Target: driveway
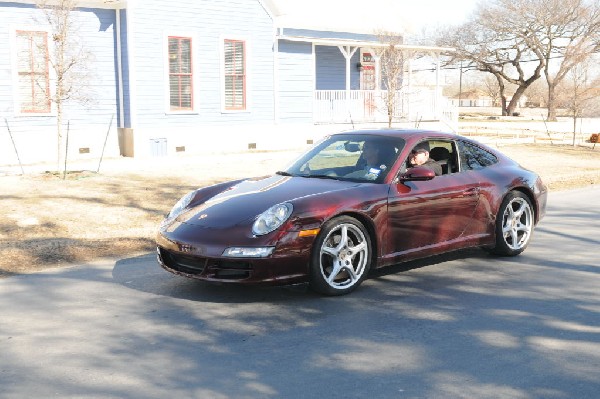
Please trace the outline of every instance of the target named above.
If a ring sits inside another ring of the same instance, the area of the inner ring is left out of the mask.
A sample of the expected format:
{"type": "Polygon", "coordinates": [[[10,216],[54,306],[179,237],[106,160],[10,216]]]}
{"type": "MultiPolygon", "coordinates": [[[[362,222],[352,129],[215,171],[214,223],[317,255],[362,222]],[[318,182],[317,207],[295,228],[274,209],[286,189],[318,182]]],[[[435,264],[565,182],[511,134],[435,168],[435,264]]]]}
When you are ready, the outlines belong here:
{"type": "Polygon", "coordinates": [[[477,249],[391,267],[375,275],[349,296],[334,298],[319,297],[302,286],[282,288],[249,288],[211,285],[171,275],[159,268],[152,254],[0,279],[0,398],[341,398],[597,398],[600,391],[600,228],[599,207],[600,187],[551,193],[548,216],[541,223],[529,248],[517,258],[494,258],[477,249]]]}

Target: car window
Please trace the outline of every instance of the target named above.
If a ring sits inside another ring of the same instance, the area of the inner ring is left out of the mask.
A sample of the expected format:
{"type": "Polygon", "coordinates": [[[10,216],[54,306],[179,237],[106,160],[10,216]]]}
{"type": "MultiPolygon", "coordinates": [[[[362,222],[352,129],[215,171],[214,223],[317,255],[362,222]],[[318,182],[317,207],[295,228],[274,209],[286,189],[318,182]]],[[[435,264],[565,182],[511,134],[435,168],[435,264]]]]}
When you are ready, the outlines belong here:
{"type": "Polygon", "coordinates": [[[442,168],[442,174],[444,175],[453,173],[457,171],[456,156],[455,144],[451,141],[431,140],[429,141],[430,153],[430,158],[436,161],[442,168]]]}
{"type": "Polygon", "coordinates": [[[334,141],[318,152],[312,158],[308,160],[307,164],[311,170],[317,170],[325,168],[338,167],[344,167],[356,165],[361,155],[361,150],[364,143],[358,142],[344,142],[334,141]]]}
{"type": "Polygon", "coordinates": [[[473,144],[461,141],[458,141],[460,164],[461,170],[478,170],[494,164],[498,162],[497,157],[491,153],[473,144]]]}
{"type": "Polygon", "coordinates": [[[290,174],[310,178],[330,178],[340,180],[380,182],[383,180],[395,162],[404,144],[404,139],[374,135],[340,134],[327,138],[303,155],[285,171],[290,174]]]}

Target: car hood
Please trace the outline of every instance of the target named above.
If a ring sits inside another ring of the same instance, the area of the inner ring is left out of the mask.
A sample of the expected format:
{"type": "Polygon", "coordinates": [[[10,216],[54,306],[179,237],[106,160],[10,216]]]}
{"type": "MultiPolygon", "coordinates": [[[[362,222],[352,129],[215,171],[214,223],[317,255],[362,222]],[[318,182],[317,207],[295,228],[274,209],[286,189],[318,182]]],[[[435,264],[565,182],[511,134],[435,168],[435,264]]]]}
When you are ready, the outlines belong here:
{"type": "Polygon", "coordinates": [[[272,206],[284,202],[295,202],[313,196],[334,192],[342,191],[365,185],[365,183],[348,182],[326,179],[297,177],[274,175],[270,176],[243,180],[232,185],[205,201],[189,209],[177,217],[177,221],[187,224],[211,228],[225,228],[254,221],[256,217],[272,206]]]}

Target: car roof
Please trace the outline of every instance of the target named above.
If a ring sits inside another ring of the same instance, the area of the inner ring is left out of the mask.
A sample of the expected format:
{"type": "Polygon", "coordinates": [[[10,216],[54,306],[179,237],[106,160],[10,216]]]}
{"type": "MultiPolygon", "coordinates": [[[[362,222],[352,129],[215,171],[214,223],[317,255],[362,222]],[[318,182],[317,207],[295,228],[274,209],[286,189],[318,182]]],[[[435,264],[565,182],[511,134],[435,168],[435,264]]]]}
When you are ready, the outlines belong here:
{"type": "Polygon", "coordinates": [[[455,139],[459,136],[453,133],[450,133],[433,130],[417,129],[363,129],[361,130],[354,130],[344,131],[333,134],[334,135],[366,135],[381,136],[408,139],[431,138],[436,137],[450,139],[455,139]]]}

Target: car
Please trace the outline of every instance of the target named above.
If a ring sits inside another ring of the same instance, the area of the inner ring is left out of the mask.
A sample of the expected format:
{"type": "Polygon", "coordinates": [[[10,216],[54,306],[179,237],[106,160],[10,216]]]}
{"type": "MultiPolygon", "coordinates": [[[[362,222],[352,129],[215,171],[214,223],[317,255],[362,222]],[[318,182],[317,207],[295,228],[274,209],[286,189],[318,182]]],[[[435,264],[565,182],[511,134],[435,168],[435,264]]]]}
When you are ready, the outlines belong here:
{"type": "Polygon", "coordinates": [[[222,283],[280,285],[306,283],[318,293],[326,295],[343,295],[355,290],[372,270],[406,261],[471,247],[481,247],[499,256],[515,256],[524,251],[530,242],[535,228],[546,212],[547,188],[537,174],[524,168],[498,151],[476,141],[451,133],[423,130],[376,129],[341,132],[325,137],[286,168],[271,175],[225,182],[194,190],[181,198],[162,222],[157,233],[157,254],[160,265],[169,272],[191,278],[222,283]],[[428,155],[430,160],[416,167],[411,160],[428,155]]]}

